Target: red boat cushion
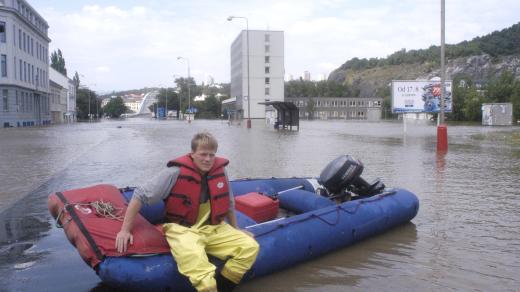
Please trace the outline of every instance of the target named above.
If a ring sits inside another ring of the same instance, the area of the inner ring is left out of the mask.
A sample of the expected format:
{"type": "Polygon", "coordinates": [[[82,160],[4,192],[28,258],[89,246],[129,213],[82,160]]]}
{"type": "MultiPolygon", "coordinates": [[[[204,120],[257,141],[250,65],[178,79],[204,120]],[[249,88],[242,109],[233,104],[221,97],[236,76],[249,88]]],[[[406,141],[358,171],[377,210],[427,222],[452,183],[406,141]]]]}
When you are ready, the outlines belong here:
{"type": "Polygon", "coordinates": [[[106,217],[99,213],[89,204],[96,201],[109,202],[116,210],[115,215],[123,217],[126,211],[127,204],[119,189],[111,185],[102,184],[80,189],[70,190],[59,193],[52,193],[48,200],[48,208],[54,219],[60,215],[59,222],[63,227],[66,235],[69,240],[77,249],[84,261],[91,266],[94,267],[102,261],[104,256],[125,256],[135,254],[147,254],[170,253],[169,247],[160,228],[155,227],[139,214],[137,214],[132,231],[133,242],[125,253],[118,253],[115,247],[115,239],[122,226],[122,221],[106,217]],[[60,197],[61,196],[68,202],[64,211],[64,203],[60,197]]]}
{"type": "Polygon", "coordinates": [[[236,209],[248,216],[254,220],[258,223],[268,221],[273,219],[277,217],[279,206],[279,200],[275,198],[270,197],[257,192],[251,192],[246,194],[235,197],[235,205],[236,209]]]}

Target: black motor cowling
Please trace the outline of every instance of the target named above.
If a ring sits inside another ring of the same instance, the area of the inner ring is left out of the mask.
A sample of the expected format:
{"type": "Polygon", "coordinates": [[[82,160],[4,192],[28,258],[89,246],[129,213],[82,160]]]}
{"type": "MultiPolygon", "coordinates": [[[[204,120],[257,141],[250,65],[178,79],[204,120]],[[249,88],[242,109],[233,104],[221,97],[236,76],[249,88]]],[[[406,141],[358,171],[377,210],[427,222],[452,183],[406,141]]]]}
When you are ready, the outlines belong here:
{"type": "Polygon", "coordinates": [[[379,179],[377,179],[371,183],[366,182],[361,176],[364,168],[362,163],[355,158],[349,155],[341,155],[329,163],[321,173],[319,179],[319,183],[325,187],[331,196],[336,196],[348,191],[352,192],[358,195],[365,196],[374,195],[380,193],[384,190],[385,186],[379,179]]]}

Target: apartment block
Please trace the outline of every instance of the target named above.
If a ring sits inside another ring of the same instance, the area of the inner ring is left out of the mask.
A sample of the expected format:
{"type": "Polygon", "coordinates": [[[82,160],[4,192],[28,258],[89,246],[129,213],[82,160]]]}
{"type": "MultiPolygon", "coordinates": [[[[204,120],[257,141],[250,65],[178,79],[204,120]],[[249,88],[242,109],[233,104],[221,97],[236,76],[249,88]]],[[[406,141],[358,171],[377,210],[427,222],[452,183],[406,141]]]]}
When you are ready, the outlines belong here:
{"type": "Polygon", "coordinates": [[[232,43],[231,48],[231,90],[230,94],[232,103],[227,104],[235,109],[237,118],[248,118],[261,119],[265,118],[266,110],[266,106],[258,103],[268,101],[284,101],[284,31],[243,30],[232,43]]]}

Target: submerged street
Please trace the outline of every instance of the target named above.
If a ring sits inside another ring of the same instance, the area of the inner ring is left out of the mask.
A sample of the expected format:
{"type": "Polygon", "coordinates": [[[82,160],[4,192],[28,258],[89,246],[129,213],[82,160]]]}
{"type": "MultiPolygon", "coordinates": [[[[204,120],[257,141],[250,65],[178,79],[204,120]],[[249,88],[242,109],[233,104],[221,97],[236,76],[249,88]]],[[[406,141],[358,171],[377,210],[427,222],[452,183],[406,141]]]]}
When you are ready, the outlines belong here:
{"type": "Polygon", "coordinates": [[[420,201],[419,213],[411,223],[297,266],[241,285],[238,291],[412,291],[451,290],[514,291],[520,286],[520,212],[520,193],[517,186],[520,173],[520,128],[448,125],[449,149],[446,155],[436,153],[436,126],[407,124],[406,134],[400,122],[301,121],[300,131],[276,131],[256,119],[251,129],[228,124],[224,121],[195,120],[190,124],[174,120],[157,121],[146,118],[135,118],[122,121],[105,121],[98,123],[83,123],[45,127],[4,129],[0,131],[0,183],[0,291],[32,291],[36,288],[45,291],[111,291],[82,260],[61,229],[56,228],[47,208],[47,196],[53,192],[103,183],[124,187],[142,184],[165,166],[168,159],[190,152],[189,141],[196,132],[207,130],[215,135],[219,142],[218,154],[231,160],[228,170],[231,178],[283,177],[318,176],[327,163],[342,154],[350,154],[363,162],[365,169],[362,176],[369,181],[378,177],[389,187],[405,188],[416,194],[420,201]]]}

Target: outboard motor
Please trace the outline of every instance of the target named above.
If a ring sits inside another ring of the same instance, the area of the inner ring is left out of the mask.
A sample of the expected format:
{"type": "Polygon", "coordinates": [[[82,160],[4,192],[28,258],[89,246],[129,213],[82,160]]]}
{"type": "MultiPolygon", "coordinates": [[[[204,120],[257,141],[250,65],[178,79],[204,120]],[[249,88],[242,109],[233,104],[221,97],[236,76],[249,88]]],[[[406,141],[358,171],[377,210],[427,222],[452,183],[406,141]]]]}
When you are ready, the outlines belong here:
{"type": "Polygon", "coordinates": [[[384,190],[385,186],[378,178],[371,183],[366,182],[361,176],[364,168],[362,163],[355,158],[349,155],[341,155],[329,163],[321,173],[318,182],[325,187],[329,194],[326,194],[332,198],[336,198],[341,197],[352,192],[361,196],[371,196],[380,193],[384,190]]]}

